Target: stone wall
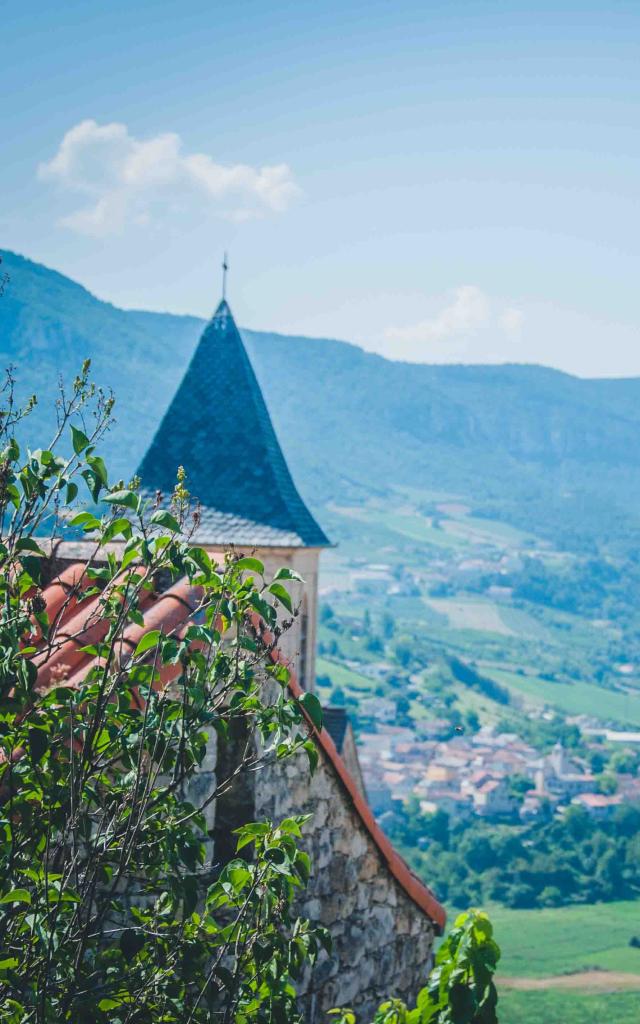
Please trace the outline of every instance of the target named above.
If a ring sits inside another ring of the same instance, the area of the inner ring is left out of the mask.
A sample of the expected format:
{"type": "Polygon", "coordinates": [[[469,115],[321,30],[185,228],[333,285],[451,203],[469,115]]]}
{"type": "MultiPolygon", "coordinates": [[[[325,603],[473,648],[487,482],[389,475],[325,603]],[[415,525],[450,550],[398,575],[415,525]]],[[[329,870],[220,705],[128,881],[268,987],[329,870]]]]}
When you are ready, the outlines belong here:
{"type": "Polygon", "coordinates": [[[318,769],[310,780],[307,762],[296,757],[255,774],[255,819],[268,818],[276,821],[293,814],[310,813],[314,816],[305,828],[305,846],[312,858],[312,875],[298,912],[328,927],[335,943],[331,957],[323,954],[301,987],[307,1024],[326,1022],[326,1012],[334,1006],[352,1006],[361,1022],[369,1022],[382,999],[393,995],[410,1000],[424,983],[430,967],[434,933],[433,923],[408,896],[388,869],[379,850],[354,807],[350,797],[332,767],[321,753],[318,769]]]}

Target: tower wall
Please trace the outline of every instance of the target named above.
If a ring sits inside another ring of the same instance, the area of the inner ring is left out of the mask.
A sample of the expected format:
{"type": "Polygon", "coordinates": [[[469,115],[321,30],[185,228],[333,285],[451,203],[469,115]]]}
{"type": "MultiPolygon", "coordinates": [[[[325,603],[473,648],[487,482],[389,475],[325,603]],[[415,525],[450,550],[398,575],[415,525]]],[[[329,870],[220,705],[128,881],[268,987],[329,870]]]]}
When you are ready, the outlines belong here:
{"type": "MultiPolygon", "coordinates": [[[[315,689],[315,666],[317,637],[319,557],[321,548],[286,547],[255,547],[241,552],[257,558],[264,563],[266,580],[270,581],[278,569],[286,567],[298,573],[304,580],[303,584],[285,580],[285,585],[291,595],[294,607],[298,612],[289,628],[284,631],[278,643],[279,649],[290,662],[301,685],[312,693],[315,689]]],[[[283,621],[293,618],[279,605],[279,619],[283,621]]],[[[224,554],[218,549],[208,548],[210,556],[222,559],[224,554]]]]}

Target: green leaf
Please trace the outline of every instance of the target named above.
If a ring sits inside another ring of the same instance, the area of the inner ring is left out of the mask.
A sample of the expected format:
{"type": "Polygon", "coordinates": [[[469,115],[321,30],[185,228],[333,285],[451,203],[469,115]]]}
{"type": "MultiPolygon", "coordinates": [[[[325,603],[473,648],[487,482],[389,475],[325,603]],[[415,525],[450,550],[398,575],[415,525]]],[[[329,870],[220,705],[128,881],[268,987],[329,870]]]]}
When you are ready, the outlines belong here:
{"type": "Polygon", "coordinates": [[[273,594],[276,598],[289,612],[293,613],[293,606],[291,597],[285,587],[281,583],[274,582],[269,587],[269,592],[273,594]]]}
{"type": "Polygon", "coordinates": [[[151,523],[164,527],[176,533],[180,532],[180,526],[175,517],[165,510],[158,510],[153,513],[150,519],[151,523]]]}
{"type": "Polygon", "coordinates": [[[239,570],[245,570],[257,573],[263,576],[264,572],[264,564],[259,559],[251,557],[242,557],[235,563],[235,567],[239,570]]]}
{"type": "Polygon", "coordinates": [[[82,476],[86,484],[93,501],[97,502],[103,485],[101,480],[97,473],[90,469],[82,471],[82,476]]]}
{"type": "Polygon", "coordinates": [[[274,624],[277,618],[277,614],[275,608],[254,592],[250,594],[249,601],[252,606],[262,617],[266,624],[270,626],[274,624]]]}
{"type": "Polygon", "coordinates": [[[39,763],[46,752],[49,744],[49,738],[47,733],[41,729],[37,728],[30,728],[28,734],[28,741],[31,758],[34,763],[39,763]]]}
{"type": "Polygon", "coordinates": [[[39,557],[45,557],[45,552],[43,552],[34,539],[29,537],[19,539],[14,550],[18,553],[22,551],[28,551],[33,553],[39,557]]]}
{"type": "Polygon", "coordinates": [[[83,431],[71,424],[72,441],[74,452],[78,455],[87,448],[89,444],[89,440],[83,431]]]}
{"type": "Polygon", "coordinates": [[[10,957],[5,959],[0,960],[0,971],[9,970],[14,968],[18,966],[20,961],[14,957],[10,957]]]}
{"type": "Polygon", "coordinates": [[[84,511],[79,513],[70,520],[68,524],[71,527],[82,526],[85,532],[101,528],[101,522],[92,514],[86,511],[84,511]]]}
{"type": "Polygon", "coordinates": [[[132,532],[131,524],[128,519],[121,517],[112,521],[105,530],[100,542],[102,546],[121,534],[127,540],[131,538],[132,532]]]}
{"type": "Polygon", "coordinates": [[[71,482],[67,485],[66,494],[66,503],[69,504],[75,499],[78,493],[78,487],[76,483],[71,482]]]}
{"type": "Polygon", "coordinates": [[[0,903],[20,903],[31,904],[32,900],[31,895],[28,890],[22,888],[18,888],[11,891],[0,898],[0,903]]]}
{"type": "Polygon", "coordinates": [[[119,945],[124,957],[127,961],[131,961],[144,946],[145,944],[144,936],[139,932],[132,928],[128,928],[123,931],[121,936],[119,945]]]}
{"type": "Polygon", "coordinates": [[[106,466],[102,458],[98,456],[87,456],[86,461],[98,478],[104,487],[108,487],[108,474],[106,466]]]}
{"type": "Polygon", "coordinates": [[[134,491],[128,490],[115,490],[104,496],[102,500],[106,503],[120,505],[136,512],[139,506],[139,497],[134,491]]]}
{"type": "Polygon", "coordinates": [[[99,1001],[98,1005],[98,1009],[104,1011],[118,1008],[122,1006],[122,1001],[110,998],[104,998],[99,1001]]]}
{"type": "Polygon", "coordinates": [[[304,579],[296,571],[289,568],[284,567],[279,569],[278,569],[273,578],[274,582],[281,580],[286,580],[295,582],[304,583],[304,579]]]}
{"type": "Polygon", "coordinates": [[[152,630],[141,638],[134,653],[134,658],[139,656],[157,645],[162,635],[160,630],[152,630]]]}
{"type": "Polygon", "coordinates": [[[139,550],[136,542],[134,541],[132,546],[127,550],[125,552],[120,566],[120,570],[123,571],[133,562],[139,557],[139,550]]]}
{"type": "Polygon", "coordinates": [[[311,740],[304,743],[304,748],[308,758],[310,773],[313,775],[317,767],[319,760],[319,754],[315,743],[311,740]]]}
{"type": "Polygon", "coordinates": [[[301,704],[312,723],[318,730],[322,729],[323,718],[322,709],[320,702],[315,694],[306,691],[299,699],[301,704]]]}

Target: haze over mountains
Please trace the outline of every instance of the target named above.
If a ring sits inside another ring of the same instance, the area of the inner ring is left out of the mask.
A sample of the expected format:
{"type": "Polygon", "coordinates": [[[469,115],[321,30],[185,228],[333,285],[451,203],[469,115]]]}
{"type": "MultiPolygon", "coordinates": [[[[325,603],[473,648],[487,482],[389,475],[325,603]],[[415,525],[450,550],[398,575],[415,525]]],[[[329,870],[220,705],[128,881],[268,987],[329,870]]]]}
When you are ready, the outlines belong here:
{"type": "MultiPolygon", "coordinates": [[[[461,495],[481,514],[492,514],[569,545],[631,544],[640,523],[638,500],[640,496],[640,379],[584,380],[551,369],[528,365],[481,366],[419,365],[390,361],[345,342],[295,337],[245,330],[243,334],[277,431],[299,487],[324,522],[333,517],[326,507],[351,503],[401,487],[461,495]]],[[[40,400],[28,433],[32,443],[44,444],[58,375],[70,382],[85,358],[91,357],[94,381],[115,391],[117,420],[104,445],[114,478],[133,473],[187,365],[204,323],[199,318],[116,309],[63,275],[9,252],[0,251],[10,280],[0,304],[0,348],[3,364],[16,366],[21,393],[37,392],[40,400]]],[[[211,394],[211,415],[216,416],[216,397],[211,394]]]]}

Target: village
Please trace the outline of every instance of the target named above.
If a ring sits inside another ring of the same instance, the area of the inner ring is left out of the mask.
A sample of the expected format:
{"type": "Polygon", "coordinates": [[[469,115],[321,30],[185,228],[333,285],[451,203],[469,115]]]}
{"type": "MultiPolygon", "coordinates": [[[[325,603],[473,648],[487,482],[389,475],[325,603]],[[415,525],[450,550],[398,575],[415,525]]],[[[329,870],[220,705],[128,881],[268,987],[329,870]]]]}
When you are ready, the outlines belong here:
{"type": "MultiPolygon", "coordinates": [[[[607,821],[623,802],[640,803],[640,777],[633,772],[618,772],[615,777],[615,792],[602,792],[602,782],[582,758],[572,757],[559,742],[548,755],[542,755],[514,733],[500,732],[490,726],[483,727],[472,736],[458,735],[446,740],[424,738],[409,728],[382,723],[375,732],[362,732],[359,736],[359,756],[367,792],[373,809],[382,822],[411,796],[417,798],[422,812],[430,815],[440,810],[456,818],[478,815],[484,818],[523,823],[551,816],[572,804],[583,807],[595,820],[607,821]]],[[[582,723],[582,735],[594,750],[602,748],[602,741],[624,748],[640,745],[640,734],[600,730],[589,720],[582,723]]]]}

